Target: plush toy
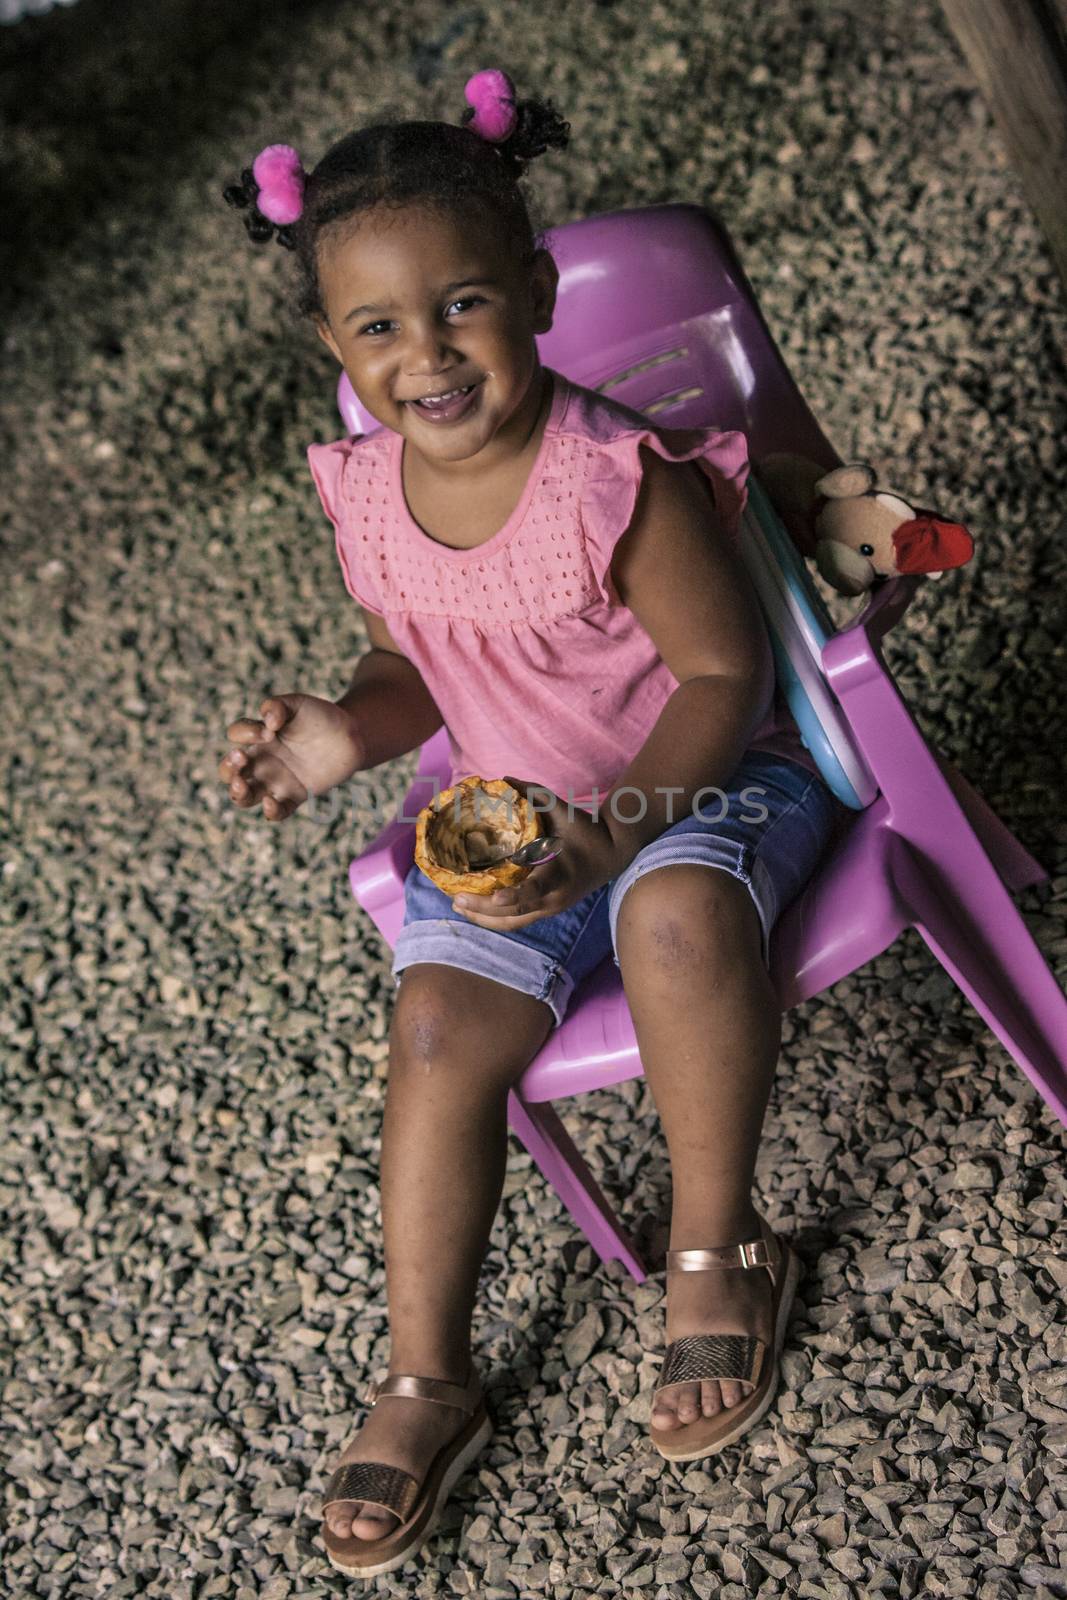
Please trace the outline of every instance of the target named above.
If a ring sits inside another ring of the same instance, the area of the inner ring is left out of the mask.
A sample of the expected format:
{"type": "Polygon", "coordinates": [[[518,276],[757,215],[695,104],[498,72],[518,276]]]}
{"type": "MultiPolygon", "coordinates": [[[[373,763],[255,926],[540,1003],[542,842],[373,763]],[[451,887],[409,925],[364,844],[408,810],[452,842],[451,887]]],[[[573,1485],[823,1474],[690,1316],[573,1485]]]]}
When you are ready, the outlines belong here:
{"type": "Polygon", "coordinates": [[[964,525],[942,519],[935,511],[914,506],[896,491],[876,488],[876,473],[867,462],[852,462],[828,472],[814,462],[796,455],[772,454],[754,464],[756,475],[801,553],[813,560],[820,574],[840,594],[855,596],[867,591],[882,578],[903,574],[928,574],[935,577],[972,559],[974,539],[964,525]]]}

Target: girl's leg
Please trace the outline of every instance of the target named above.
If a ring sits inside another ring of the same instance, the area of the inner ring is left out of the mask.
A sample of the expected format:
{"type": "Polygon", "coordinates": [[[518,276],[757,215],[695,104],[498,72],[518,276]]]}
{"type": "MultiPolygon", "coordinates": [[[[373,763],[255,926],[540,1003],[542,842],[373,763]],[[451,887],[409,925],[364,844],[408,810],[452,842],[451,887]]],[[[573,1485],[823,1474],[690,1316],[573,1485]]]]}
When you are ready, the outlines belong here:
{"type": "MultiPolygon", "coordinates": [[[[438,963],[417,963],[404,970],[391,1026],[388,1083],[382,1138],[381,1179],[384,1244],[390,1323],[390,1373],[408,1373],[465,1384],[469,1373],[471,1317],[479,1273],[502,1190],[507,1148],[506,1094],[540,1048],[555,1022],[545,1002],[482,976],[438,963]]],[[[373,1408],[338,1463],[372,1459],[405,1469],[420,1479],[438,1450],[459,1431],[466,1420],[458,1409],[426,1400],[392,1397],[373,1408]]],[[[331,1505],[324,1514],[334,1533],[368,1539],[381,1538],[399,1519],[381,1508],[350,1501],[331,1505]]]]}
{"type": "MultiPolygon", "coordinates": [[[[782,1035],[779,1000],[763,961],[759,918],[746,886],[726,871],[698,865],[672,865],[650,871],[635,880],[621,902],[616,931],[619,965],[646,1077],[661,1117],[671,1160],[673,1192],[670,1246],[675,1249],[716,1247],[760,1237],[751,1191],[758,1145],[782,1035]]],[[[671,1274],[669,1287],[666,1340],[709,1331],[748,1333],[772,1343],[771,1282],[766,1270],[671,1274]]],[[[737,1403],[745,1391],[734,1381],[689,1384],[660,1398],[652,1416],[657,1428],[670,1428],[737,1403]]]]}

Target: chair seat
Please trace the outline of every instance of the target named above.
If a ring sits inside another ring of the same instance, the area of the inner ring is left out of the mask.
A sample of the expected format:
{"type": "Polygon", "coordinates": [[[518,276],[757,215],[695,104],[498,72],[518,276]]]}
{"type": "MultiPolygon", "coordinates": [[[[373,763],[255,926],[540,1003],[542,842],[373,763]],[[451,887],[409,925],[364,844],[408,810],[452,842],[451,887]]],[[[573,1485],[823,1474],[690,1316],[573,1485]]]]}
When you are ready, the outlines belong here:
{"type": "MultiPolygon", "coordinates": [[[[864,811],[847,820],[843,832],[820,866],[818,873],[779,919],[770,938],[770,971],[784,1011],[823,990],[887,948],[909,922],[907,908],[895,900],[886,866],[888,804],[881,798],[864,811]]],[[[642,1067],[619,971],[610,956],[576,987],[568,1012],[522,1076],[523,1101],[538,1102],[605,1087],[643,1074],[642,1067]]]]}

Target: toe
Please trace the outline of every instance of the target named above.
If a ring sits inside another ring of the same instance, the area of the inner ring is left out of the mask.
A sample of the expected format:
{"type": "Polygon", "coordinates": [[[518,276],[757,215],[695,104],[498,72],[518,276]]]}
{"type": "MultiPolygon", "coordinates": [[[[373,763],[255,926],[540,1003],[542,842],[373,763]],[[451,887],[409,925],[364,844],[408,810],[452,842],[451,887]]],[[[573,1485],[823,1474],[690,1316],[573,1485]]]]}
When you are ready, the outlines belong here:
{"type": "Polygon", "coordinates": [[[743,1394],[741,1384],[732,1380],[723,1380],[720,1385],[723,1403],[727,1407],[732,1407],[738,1404],[743,1394]]]}
{"type": "Polygon", "coordinates": [[[699,1413],[701,1400],[700,1384],[688,1384],[678,1391],[677,1408],[677,1416],[680,1423],[685,1424],[695,1419],[699,1413]]]}
{"type": "Polygon", "coordinates": [[[718,1413],[721,1408],[722,1402],[720,1396],[720,1384],[714,1380],[707,1380],[701,1382],[701,1408],[704,1415],[712,1416],[718,1413]]]}
{"type": "Polygon", "coordinates": [[[384,1538],[398,1523],[399,1519],[384,1508],[368,1507],[352,1521],[352,1533],[354,1537],[366,1540],[374,1540],[384,1538]]]}
{"type": "Polygon", "coordinates": [[[371,1506],[364,1507],[362,1502],[354,1501],[336,1502],[326,1509],[324,1516],[331,1533],[340,1538],[356,1537],[360,1539],[373,1540],[382,1537],[389,1532],[399,1519],[383,1508],[371,1506]]]}
{"type": "Polygon", "coordinates": [[[678,1425],[678,1420],[675,1410],[675,1398],[678,1391],[671,1391],[669,1395],[660,1396],[655,1401],[652,1413],[652,1421],[657,1428],[666,1429],[675,1429],[678,1425]]]}
{"type": "Polygon", "coordinates": [[[323,1514],[326,1523],[332,1533],[339,1537],[346,1537],[350,1536],[353,1513],[358,1503],[350,1502],[338,1502],[327,1507],[323,1514]]]}

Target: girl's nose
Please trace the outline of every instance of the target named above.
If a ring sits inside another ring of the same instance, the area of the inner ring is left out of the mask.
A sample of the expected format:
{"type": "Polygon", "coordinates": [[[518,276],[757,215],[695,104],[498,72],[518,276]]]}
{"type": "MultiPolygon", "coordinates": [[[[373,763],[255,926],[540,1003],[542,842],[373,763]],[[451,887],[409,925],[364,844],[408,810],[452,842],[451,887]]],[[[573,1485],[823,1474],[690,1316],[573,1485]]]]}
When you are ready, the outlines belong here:
{"type": "Polygon", "coordinates": [[[428,328],[419,333],[414,331],[410,334],[405,354],[405,368],[409,375],[422,377],[431,376],[453,364],[455,359],[449,342],[447,329],[428,328]]]}

